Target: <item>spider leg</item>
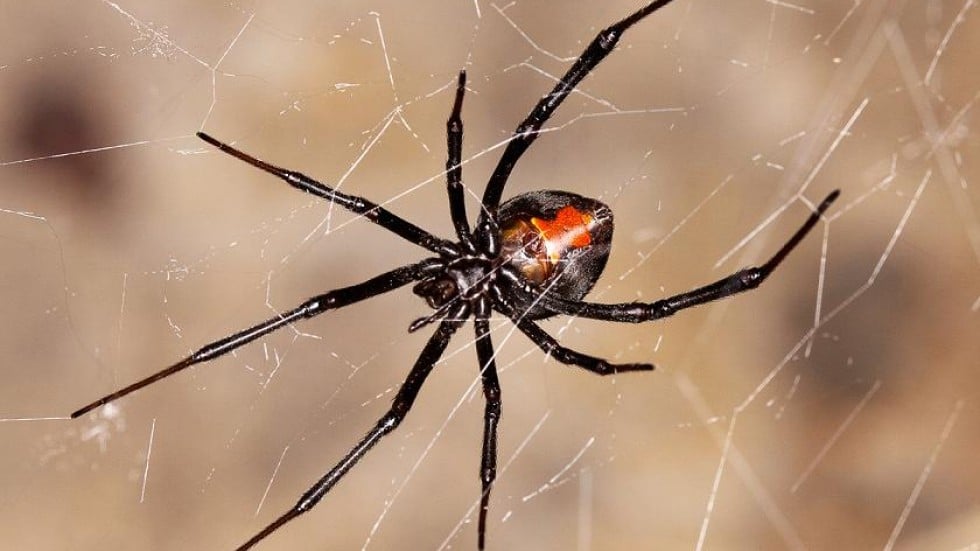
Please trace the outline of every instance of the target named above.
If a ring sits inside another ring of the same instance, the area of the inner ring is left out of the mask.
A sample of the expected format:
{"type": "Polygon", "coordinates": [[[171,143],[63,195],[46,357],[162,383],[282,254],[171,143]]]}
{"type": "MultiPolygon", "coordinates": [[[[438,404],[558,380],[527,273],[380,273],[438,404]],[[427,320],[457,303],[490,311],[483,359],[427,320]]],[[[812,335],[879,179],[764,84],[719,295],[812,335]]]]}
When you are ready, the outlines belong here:
{"type": "Polygon", "coordinates": [[[460,71],[458,77],[455,98],[451,114],[447,122],[447,141],[448,157],[446,165],[447,175],[447,185],[451,218],[460,242],[469,253],[475,252],[470,229],[466,213],[462,183],[462,151],[463,125],[461,117],[462,102],[465,93],[466,71],[460,71]]]}
{"type": "MultiPolygon", "coordinates": [[[[600,304],[566,300],[551,294],[532,292],[539,296],[539,304],[557,314],[564,314],[602,320],[636,323],[650,321],[668,317],[681,310],[717,300],[756,288],[769,276],[814,227],[822,215],[839,196],[839,190],[835,190],[828,195],[787,242],[766,262],[762,266],[747,268],[712,283],[687,292],[650,303],[635,302],[614,304],[600,304]]],[[[525,292],[529,289],[525,283],[525,292]]],[[[506,270],[500,273],[507,275],[506,270]]]]}
{"type": "Polygon", "coordinates": [[[537,137],[540,129],[577,85],[584,78],[613,50],[624,32],[642,19],[670,3],[673,0],[656,0],[616,23],[599,32],[550,93],[540,99],[524,121],[517,127],[489,180],[482,199],[483,209],[477,223],[478,233],[484,233],[480,230],[487,224],[488,219],[495,219],[505,185],[514,166],[537,137]]]}
{"type": "Polygon", "coordinates": [[[288,522],[313,508],[348,471],[383,437],[395,429],[410,410],[425,380],[445,350],[451,337],[469,315],[469,305],[462,302],[447,318],[443,320],[427,343],[394,399],[391,408],[380,418],[375,426],[329,471],[302,495],[297,504],[279,517],[237,549],[237,551],[246,551],[288,522]]]}
{"type": "Polygon", "coordinates": [[[436,321],[440,321],[446,317],[451,309],[455,307],[459,299],[455,299],[444,304],[435,310],[429,315],[418,318],[411,323],[408,328],[408,332],[412,333],[436,321]]]}
{"type": "Polygon", "coordinates": [[[649,371],[654,369],[654,365],[643,363],[613,364],[604,359],[588,355],[563,346],[553,337],[534,322],[521,316],[509,315],[511,319],[518,329],[543,350],[546,354],[551,356],[556,360],[564,364],[577,366],[599,375],[610,375],[618,373],[634,371],[649,371]]]}
{"type": "Polygon", "coordinates": [[[258,324],[203,346],[195,352],[174,364],[158,372],[99,399],[71,413],[71,418],[77,418],[96,408],[125,396],[133,392],[194,365],[212,360],[295,321],[316,316],[330,310],[340,308],[392,290],[411,282],[421,279],[429,272],[442,264],[437,261],[428,260],[393,270],[358,284],[328,292],[309,299],[297,307],[258,324]]]}
{"type": "Polygon", "coordinates": [[[283,180],[290,185],[300,190],[325,199],[367,219],[413,243],[443,256],[458,256],[458,250],[454,244],[435,236],[380,206],[364,198],[343,193],[299,172],[278,167],[256,158],[228,144],[222,142],[203,132],[197,132],[197,136],[223,152],[271,174],[283,180]]]}
{"type": "Polygon", "coordinates": [[[474,319],[476,338],[476,346],[486,404],[484,416],[484,430],[480,472],[482,487],[479,516],[478,533],[478,549],[483,550],[485,545],[486,522],[492,485],[496,477],[497,451],[497,430],[501,415],[501,391],[494,361],[494,351],[491,339],[488,320],[490,309],[488,301],[484,298],[478,304],[474,319]]]}

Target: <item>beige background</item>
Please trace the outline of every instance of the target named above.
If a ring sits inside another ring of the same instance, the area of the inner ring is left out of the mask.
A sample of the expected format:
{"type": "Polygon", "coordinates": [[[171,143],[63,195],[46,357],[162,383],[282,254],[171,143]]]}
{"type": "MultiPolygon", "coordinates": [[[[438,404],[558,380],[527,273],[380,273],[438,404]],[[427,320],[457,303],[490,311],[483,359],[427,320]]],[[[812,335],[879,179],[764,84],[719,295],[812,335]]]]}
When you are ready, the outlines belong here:
{"type": "MultiPolygon", "coordinates": [[[[549,362],[505,321],[494,322],[504,396],[499,479],[492,498],[490,549],[692,549],[703,539],[705,548],[875,548],[960,549],[980,542],[980,476],[976,467],[980,429],[980,271],[977,115],[980,14],[972,0],[679,1],[627,33],[617,50],[566,104],[515,172],[505,195],[543,188],[565,189],[606,200],[618,216],[613,254],[594,301],[651,300],[688,289],[766,258],[808,213],[806,205],[839,186],[844,196],[814,233],[760,291],[639,327],[557,319],[543,325],[576,349],[625,361],[654,361],[660,371],[605,380],[549,362]],[[786,211],[756,235],[752,231],[784,206],[786,211]],[[715,265],[749,235],[749,244],[715,265]]],[[[440,235],[451,235],[443,181],[444,129],[456,70],[468,68],[464,182],[478,196],[508,134],[598,29],[637,8],[637,2],[412,2],[173,2],[48,2],[4,5],[0,59],[0,317],[0,541],[9,549],[231,549],[295,501],[382,413],[428,335],[404,332],[426,306],[405,290],[304,323],[119,402],[118,408],[76,420],[14,420],[63,416],[86,402],[167,365],[196,347],[325,290],[350,284],[422,257],[421,250],[208,148],[192,136],[201,127],[264,158],[373,199],[440,235]]],[[[461,331],[404,425],[366,458],[316,510],[269,539],[262,549],[438,549],[474,549],[482,399],[466,397],[477,373],[470,327],[461,331]]]]}

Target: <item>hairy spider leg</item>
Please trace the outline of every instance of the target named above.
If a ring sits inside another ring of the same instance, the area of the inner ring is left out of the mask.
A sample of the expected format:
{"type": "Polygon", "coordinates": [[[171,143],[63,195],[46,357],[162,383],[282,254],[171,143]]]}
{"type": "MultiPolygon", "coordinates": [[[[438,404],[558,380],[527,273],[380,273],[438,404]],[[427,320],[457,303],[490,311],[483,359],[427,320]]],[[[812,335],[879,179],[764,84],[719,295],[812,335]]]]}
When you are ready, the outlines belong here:
{"type": "Polygon", "coordinates": [[[445,350],[453,334],[469,318],[470,308],[467,303],[461,303],[440,324],[421,352],[416,362],[396,395],[390,408],[378,421],[376,425],[350,450],[348,454],[301,496],[296,504],[237,549],[237,551],[245,551],[290,521],[313,508],[348,471],[382,438],[391,432],[400,424],[412,407],[424,382],[445,350]]]}
{"type": "Polygon", "coordinates": [[[653,364],[641,363],[613,364],[602,358],[591,356],[563,346],[552,336],[535,323],[525,317],[520,313],[510,310],[506,314],[522,333],[523,333],[545,353],[561,363],[580,367],[598,375],[612,375],[618,373],[637,371],[650,371],[654,369],[653,364]]]}
{"type": "Polygon", "coordinates": [[[358,284],[324,293],[309,299],[297,307],[256,325],[205,345],[187,357],[158,372],[99,399],[73,412],[70,417],[77,418],[96,408],[116,400],[142,388],[194,365],[218,358],[242,346],[295,321],[313,317],[330,310],[340,308],[390,291],[423,278],[434,269],[441,267],[441,262],[430,259],[418,263],[398,268],[358,284]]]}
{"type": "MultiPolygon", "coordinates": [[[[477,222],[478,234],[485,234],[478,229],[487,225],[491,220],[495,221],[504,188],[515,165],[538,136],[539,130],[580,82],[584,78],[613,50],[624,32],[641,20],[665,6],[674,0],[658,0],[652,2],[616,23],[599,32],[573,64],[550,93],[540,99],[523,122],[518,125],[491,176],[485,189],[482,201],[482,211],[477,222]]],[[[496,254],[497,250],[491,249],[489,254],[496,254]]]]}
{"type": "Polygon", "coordinates": [[[455,244],[435,236],[412,223],[394,214],[383,207],[362,197],[345,194],[299,172],[282,168],[263,161],[217,139],[203,132],[197,132],[198,137],[228,154],[283,180],[291,186],[307,193],[320,197],[338,205],[356,214],[361,215],[373,222],[410,242],[443,256],[457,256],[459,252],[455,244]]]}
{"type": "Polygon", "coordinates": [[[839,197],[840,191],[834,189],[816,208],[789,240],[762,266],[746,268],[717,281],[690,291],[650,303],[634,302],[614,304],[603,304],[568,300],[553,294],[540,292],[514,273],[503,271],[514,287],[535,297],[541,305],[555,313],[600,320],[636,323],[651,321],[671,316],[678,311],[731,296],[758,287],[782,262],[813,228],[830,205],[839,197]]]}
{"type": "Polygon", "coordinates": [[[446,124],[447,130],[447,144],[448,156],[446,164],[447,186],[451,219],[460,242],[467,253],[476,253],[465,208],[464,193],[462,182],[462,155],[463,123],[461,117],[462,104],[465,92],[466,72],[461,70],[458,74],[456,91],[452,111],[446,124]]]}
{"type": "Polygon", "coordinates": [[[497,431],[502,413],[501,390],[495,364],[495,353],[490,335],[489,320],[491,308],[487,297],[481,297],[477,304],[474,319],[476,338],[476,348],[485,401],[484,428],[480,470],[482,489],[480,504],[478,528],[478,549],[483,550],[485,546],[486,523],[492,486],[496,476],[497,454],[497,431]]]}

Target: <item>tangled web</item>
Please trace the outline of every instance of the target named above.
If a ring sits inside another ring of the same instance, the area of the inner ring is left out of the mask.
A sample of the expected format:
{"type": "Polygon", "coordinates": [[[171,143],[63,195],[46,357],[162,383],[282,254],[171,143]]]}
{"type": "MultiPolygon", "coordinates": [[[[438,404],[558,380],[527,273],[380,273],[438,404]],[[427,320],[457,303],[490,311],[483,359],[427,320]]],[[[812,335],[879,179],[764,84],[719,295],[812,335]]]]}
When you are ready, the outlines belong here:
{"type": "MultiPolygon", "coordinates": [[[[537,189],[562,189],[601,199],[613,208],[617,224],[610,264],[589,299],[602,302],[649,301],[706,283],[767,257],[831,188],[843,195],[811,236],[760,290],[649,324],[626,326],[557,318],[544,324],[568,346],[617,361],[654,362],[659,371],[604,379],[549,361],[505,320],[493,320],[504,403],[498,474],[487,537],[491,549],[722,548],[976,548],[980,543],[975,453],[979,431],[980,231],[976,121],[980,16],[975,0],[680,0],[636,28],[565,104],[515,171],[505,196],[537,189]]],[[[428,308],[404,289],[295,326],[73,422],[63,417],[74,408],[171,363],[197,347],[321,293],[421,258],[421,252],[367,222],[302,194],[205,146],[193,136],[200,128],[268,161],[308,173],[348,193],[366,196],[438,235],[453,235],[445,195],[445,127],[458,69],[468,71],[463,172],[470,215],[510,132],[598,30],[639,5],[622,1],[555,7],[545,2],[112,2],[17,3],[0,22],[6,46],[0,57],[0,246],[3,254],[0,419],[3,538],[9,548],[211,549],[232,547],[287,507],[349,448],[386,407],[427,336],[405,331],[428,308]]],[[[311,513],[274,536],[264,548],[469,548],[474,546],[482,404],[471,331],[460,331],[403,425],[373,452],[311,513]]]]}

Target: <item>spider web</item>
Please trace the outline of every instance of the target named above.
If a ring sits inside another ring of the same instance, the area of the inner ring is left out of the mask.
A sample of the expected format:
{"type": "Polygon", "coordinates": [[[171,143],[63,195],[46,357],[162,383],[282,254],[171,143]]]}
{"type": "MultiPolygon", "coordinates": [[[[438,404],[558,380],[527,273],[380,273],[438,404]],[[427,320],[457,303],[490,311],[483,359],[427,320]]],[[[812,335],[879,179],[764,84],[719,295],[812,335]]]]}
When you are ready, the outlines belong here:
{"type": "MultiPolygon", "coordinates": [[[[568,347],[620,361],[653,361],[659,371],[602,379],[548,360],[504,319],[492,323],[504,401],[498,477],[491,503],[488,546],[503,549],[757,548],[977,548],[980,544],[977,471],[980,244],[976,121],[980,13],[974,0],[679,1],[628,32],[617,49],[568,100],[515,171],[504,198],[536,189],[562,189],[599,198],[613,207],[617,227],[612,256],[592,301],[651,300],[693,288],[767,258],[831,188],[843,194],[814,232],[760,290],[636,327],[565,318],[542,323],[568,347]]],[[[541,2],[98,2],[16,3],[1,20],[0,95],[0,227],[3,267],[0,535],[8,548],[231,549],[291,504],[381,416],[429,334],[404,331],[427,308],[403,289],[282,331],[73,422],[63,416],[88,401],[161,368],[201,345],[328,290],[422,258],[423,251],[358,218],[296,192],[193,138],[199,128],[261,157],[378,202],[438,235],[452,236],[444,185],[445,129],[457,70],[468,69],[463,166],[470,216],[510,132],[600,28],[636,9],[639,2],[563,5],[541,2]]],[[[261,548],[474,548],[482,412],[472,327],[461,327],[405,423],[367,456],[315,510],[268,539],[261,548]]]]}

